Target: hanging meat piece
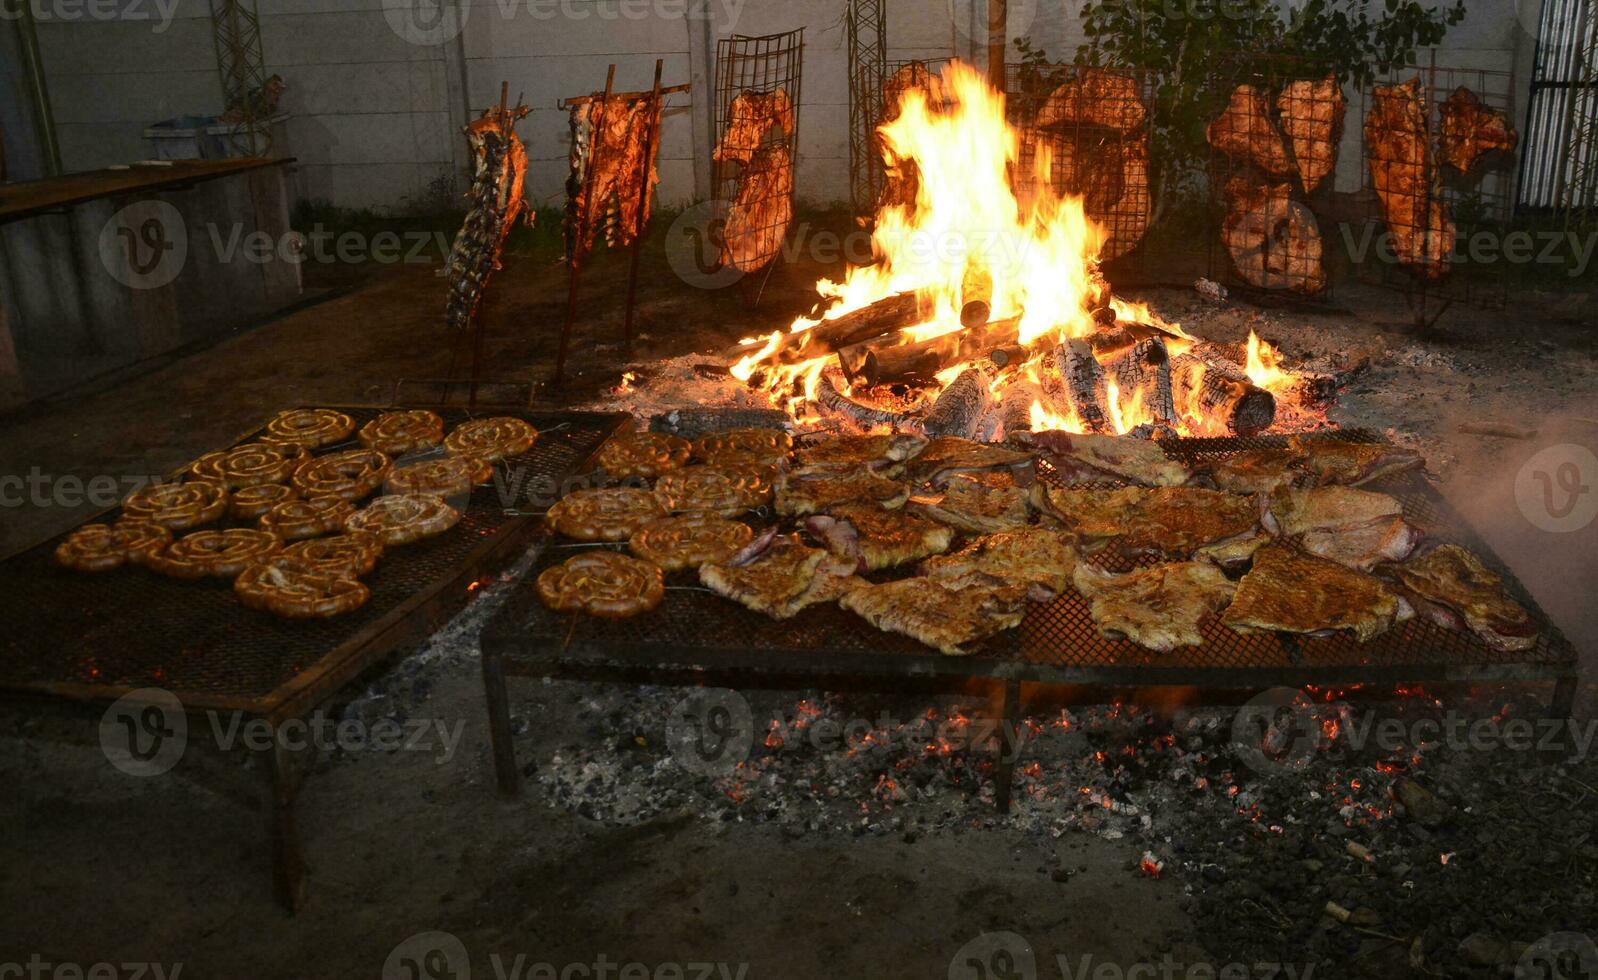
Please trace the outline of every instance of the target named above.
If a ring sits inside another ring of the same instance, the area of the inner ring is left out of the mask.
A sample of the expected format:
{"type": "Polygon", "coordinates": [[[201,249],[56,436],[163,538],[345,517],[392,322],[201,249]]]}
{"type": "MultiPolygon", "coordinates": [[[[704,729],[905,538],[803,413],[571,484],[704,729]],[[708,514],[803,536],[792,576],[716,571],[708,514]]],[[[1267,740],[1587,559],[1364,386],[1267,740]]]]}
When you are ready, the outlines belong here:
{"type": "Polygon", "coordinates": [[[1076,76],[1054,89],[1039,111],[1034,124],[1041,128],[1056,126],[1092,126],[1127,132],[1141,128],[1147,120],[1147,113],[1134,78],[1121,73],[1091,67],[1081,69],[1076,76]]]}
{"type": "Polygon", "coordinates": [[[738,180],[736,197],[729,208],[723,233],[722,264],[744,272],[759,271],[777,255],[792,217],[793,176],[791,154],[785,145],[775,144],[757,151],[745,166],[738,180]]]}
{"type": "Polygon", "coordinates": [[[646,227],[652,208],[654,187],[658,180],[655,157],[658,141],[651,137],[658,131],[659,103],[648,98],[613,97],[608,99],[597,98],[572,105],[570,112],[571,140],[566,232],[568,261],[576,261],[602,231],[607,246],[627,245],[646,227]]]}
{"type": "MultiPolygon", "coordinates": [[[[880,126],[890,124],[899,117],[905,98],[912,93],[919,93],[932,112],[942,108],[949,99],[941,78],[920,61],[912,61],[899,68],[883,85],[880,126]]],[[[873,141],[878,158],[884,161],[886,179],[878,203],[879,211],[888,207],[898,207],[908,210],[914,208],[919,188],[919,171],[914,159],[896,157],[890,154],[885,140],[879,130],[873,133],[873,141]]]]}
{"type": "Polygon", "coordinates": [[[1323,79],[1293,81],[1284,86],[1275,103],[1280,113],[1281,127],[1290,142],[1304,191],[1310,194],[1335,167],[1337,145],[1341,138],[1346,104],[1336,77],[1329,75],[1323,79]]]}
{"type": "Polygon", "coordinates": [[[1315,294],[1326,286],[1326,278],[1322,262],[1322,243],[1315,215],[1302,204],[1290,199],[1291,185],[1285,182],[1268,184],[1256,183],[1243,176],[1233,177],[1225,188],[1228,210],[1222,224],[1222,237],[1239,275],[1253,286],[1269,289],[1285,289],[1306,294],[1315,294]]]}
{"type": "Polygon", "coordinates": [[[1480,156],[1493,151],[1513,151],[1519,136],[1505,114],[1488,106],[1471,89],[1461,86],[1452,93],[1441,108],[1441,131],[1439,139],[1439,154],[1442,162],[1463,173],[1468,172],[1480,156]]]}
{"type": "Polygon", "coordinates": [[[1270,116],[1270,105],[1262,91],[1251,85],[1243,84],[1235,89],[1224,112],[1209,124],[1206,135],[1210,146],[1232,157],[1252,162],[1273,177],[1289,177],[1296,172],[1287,150],[1284,136],[1270,116]]]}
{"type": "MultiPolygon", "coordinates": [[[[524,209],[523,189],[527,160],[526,149],[515,133],[515,124],[529,112],[527,107],[519,105],[511,109],[492,107],[465,129],[473,155],[474,170],[466,219],[452,246],[448,266],[449,293],[446,311],[447,321],[452,328],[465,329],[475,316],[490,276],[499,266],[505,238],[524,209]]],[[[536,212],[528,210],[525,219],[531,224],[536,212]]]]}
{"type": "Polygon", "coordinates": [[[1435,198],[1433,161],[1419,76],[1405,83],[1373,88],[1373,106],[1365,121],[1364,132],[1372,181],[1398,259],[1418,274],[1433,279],[1444,277],[1449,270],[1449,258],[1455,239],[1455,229],[1446,205],[1435,198]]]}
{"type": "Polygon", "coordinates": [[[779,88],[768,93],[745,89],[729,103],[727,123],[712,156],[715,161],[749,163],[767,142],[768,135],[774,126],[780,131],[776,138],[786,140],[793,135],[795,119],[792,101],[786,91],[779,88]]]}

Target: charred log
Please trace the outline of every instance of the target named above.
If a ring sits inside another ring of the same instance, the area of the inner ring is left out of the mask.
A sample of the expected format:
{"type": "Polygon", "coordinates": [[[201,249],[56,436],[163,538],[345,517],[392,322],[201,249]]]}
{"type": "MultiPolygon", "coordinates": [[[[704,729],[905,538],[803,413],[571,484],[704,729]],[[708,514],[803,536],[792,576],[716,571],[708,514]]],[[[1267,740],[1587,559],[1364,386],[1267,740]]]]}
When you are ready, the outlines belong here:
{"type": "Polygon", "coordinates": [[[1002,368],[1020,365],[1026,361],[1030,355],[1028,348],[1018,344],[1009,344],[996,347],[988,353],[988,357],[995,367],[1002,368]]]}
{"type": "Polygon", "coordinates": [[[1089,433],[1110,432],[1111,426],[1107,413],[1107,392],[1104,371],[1088,342],[1077,337],[1060,345],[1044,357],[1042,374],[1043,388],[1055,412],[1060,415],[1075,416],[1089,433]]]}
{"type": "Polygon", "coordinates": [[[847,383],[842,371],[835,367],[828,367],[822,371],[817,385],[816,402],[827,412],[845,418],[863,426],[896,425],[905,421],[906,415],[870,406],[848,397],[843,391],[847,383]]]}
{"type": "Polygon", "coordinates": [[[1162,340],[1155,337],[1140,342],[1102,365],[1108,379],[1113,379],[1123,404],[1130,404],[1136,397],[1154,421],[1160,425],[1174,426],[1177,420],[1173,392],[1169,351],[1162,340]]]}
{"type": "Polygon", "coordinates": [[[977,366],[964,370],[938,395],[924,421],[925,432],[930,437],[953,436],[972,438],[977,436],[984,417],[994,405],[990,389],[991,377],[984,368],[977,366]]]}
{"type": "Polygon", "coordinates": [[[1198,352],[1203,345],[1172,358],[1170,366],[1175,400],[1191,426],[1195,426],[1208,435],[1252,436],[1267,429],[1275,419],[1276,401],[1270,392],[1253,384],[1242,369],[1229,361],[1217,358],[1207,359],[1198,352]]]}
{"type": "Polygon", "coordinates": [[[902,383],[913,384],[927,382],[939,371],[962,362],[987,358],[995,348],[1013,346],[1019,338],[1019,317],[990,323],[974,329],[956,331],[915,343],[898,343],[898,334],[890,335],[885,342],[875,341],[838,351],[840,364],[854,385],[868,387],[884,384],[902,383]]]}
{"type": "Polygon", "coordinates": [[[1042,403],[1047,399],[1044,390],[1039,384],[1028,381],[1014,381],[1006,387],[1000,401],[1001,422],[1006,438],[1018,432],[1028,432],[1032,430],[1031,409],[1035,402],[1042,403]]]}

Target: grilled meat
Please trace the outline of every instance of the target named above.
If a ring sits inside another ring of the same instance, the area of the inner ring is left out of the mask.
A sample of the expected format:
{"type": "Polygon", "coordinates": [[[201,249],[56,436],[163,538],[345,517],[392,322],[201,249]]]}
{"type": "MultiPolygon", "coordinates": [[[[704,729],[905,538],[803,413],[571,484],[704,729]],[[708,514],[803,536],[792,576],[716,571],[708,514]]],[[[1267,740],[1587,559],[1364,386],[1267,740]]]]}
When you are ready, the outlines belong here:
{"type": "Polygon", "coordinates": [[[1294,172],[1293,163],[1288,154],[1285,138],[1270,116],[1270,107],[1264,91],[1244,83],[1235,89],[1222,115],[1209,124],[1206,134],[1208,143],[1222,153],[1252,162],[1268,174],[1277,177],[1291,176],[1294,172]]]}
{"type": "Polygon", "coordinates": [[[1321,635],[1347,630],[1363,643],[1412,615],[1412,608],[1378,579],[1328,560],[1300,553],[1280,544],[1272,544],[1257,551],[1251,570],[1242,578],[1231,605],[1222,613],[1222,622],[1239,632],[1279,632],[1321,635]]]}
{"type": "Polygon", "coordinates": [[[1290,198],[1291,185],[1285,182],[1265,183],[1251,177],[1239,176],[1228,182],[1225,188],[1228,210],[1222,225],[1222,239],[1239,274],[1251,284],[1265,288],[1282,288],[1313,295],[1325,287],[1326,277],[1322,261],[1323,248],[1317,220],[1311,210],[1290,198]]]}
{"type": "Polygon", "coordinates": [[[1471,89],[1461,86],[1452,93],[1443,105],[1440,113],[1439,156],[1442,162],[1463,173],[1468,172],[1480,156],[1493,151],[1513,151],[1518,141],[1517,132],[1503,113],[1488,106],[1471,89]]]}
{"type": "Polygon", "coordinates": [[[919,167],[913,158],[893,153],[887,139],[881,132],[881,127],[898,119],[904,99],[912,93],[919,94],[931,112],[939,111],[948,99],[941,77],[919,61],[912,61],[902,66],[882,84],[882,111],[872,138],[877,157],[883,161],[885,181],[878,200],[878,212],[894,206],[909,211],[915,208],[920,185],[919,167]]]}
{"type": "Polygon", "coordinates": [[[1100,127],[1124,132],[1138,129],[1146,123],[1147,112],[1138,89],[1136,79],[1126,74],[1098,68],[1085,67],[1053,91],[1038,111],[1034,125],[1039,128],[1056,126],[1079,127],[1100,127]]]}
{"type": "Polygon", "coordinates": [[[1401,503],[1389,496],[1342,486],[1329,486],[1310,489],[1292,489],[1280,491],[1271,498],[1262,519],[1267,529],[1283,538],[1296,538],[1305,551],[1366,572],[1383,561],[1397,561],[1408,557],[1420,537],[1404,520],[1401,503]]]}
{"type": "Polygon", "coordinates": [[[1271,493],[1282,488],[1300,485],[1309,478],[1298,466],[1303,456],[1295,450],[1269,449],[1254,449],[1235,454],[1208,464],[1200,471],[1221,489],[1237,493],[1271,493]]]}
{"type": "Polygon", "coordinates": [[[955,553],[927,559],[920,566],[922,575],[939,580],[961,579],[973,573],[985,574],[1011,585],[1026,586],[1032,599],[1043,602],[1052,599],[1068,586],[1077,563],[1076,552],[1070,534],[1038,528],[1015,532],[1002,532],[979,538],[955,553]]]}
{"type": "Polygon", "coordinates": [[[768,135],[776,127],[775,139],[786,139],[792,135],[795,123],[793,103],[787,92],[781,88],[768,92],[744,90],[730,101],[727,123],[713,155],[715,161],[733,161],[748,164],[756,152],[766,145],[768,135]]]}
{"type": "Polygon", "coordinates": [[[1157,652],[1168,652],[1178,646],[1199,646],[1204,642],[1197,626],[1203,617],[1224,607],[1230,601],[1236,587],[1216,566],[1203,562],[1184,562],[1157,566],[1121,575],[1110,574],[1083,563],[1074,570],[1074,585],[1091,603],[1091,615],[1101,635],[1109,639],[1126,639],[1157,652]]]}
{"type": "Polygon", "coordinates": [[[1385,445],[1357,443],[1339,439],[1294,436],[1289,439],[1290,448],[1304,457],[1299,465],[1310,475],[1313,484],[1320,486],[1334,484],[1358,486],[1375,480],[1424,467],[1425,459],[1415,452],[1385,445]]]}
{"type": "Polygon", "coordinates": [[[854,563],[836,558],[823,549],[805,547],[796,535],[780,536],[768,531],[727,562],[700,566],[700,581],[714,592],[776,619],[789,619],[807,606],[835,600],[851,586],[854,563]]]}
{"type": "Polygon", "coordinates": [[[1007,471],[988,473],[958,474],[948,479],[940,493],[913,495],[907,505],[939,522],[970,533],[990,533],[1003,531],[1027,525],[1030,519],[1027,490],[1015,486],[1013,476],[1007,471]]]}
{"type": "Polygon", "coordinates": [[[792,217],[793,175],[792,155],[787,146],[778,144],[760,148],[744,166],[738,177],[736,194],[727,212],[723,233],[722,265],[747,273],[762,270],[778,253],[792,217]]]}
{"type": "Polygon", "coordinates": [[[1368,161],[1374,187],[1398,259],[1424,278],[1439,279],[1447,274],[1457,232],[1446,204],[1436,198],[1434,190],[1434,165],[1421,83],[1418,76],[1403,84],[1374,87],[1373,102],[1364,125],[1368,161]]]}
{"type": "Polygon", "coordinates": [[[796,472],[806,475],[824,473],[851,473],[866,467],[886,476],[897,475],[903,462],[919,453],[928,443],[923,437],[911,434],[848,436],[829,439],[799,448],[796,452],[796,472]]]}
{"type": "Polygon", "coordinates": [[[913,483],[940,486],[954,474],[1008,470],[1019,484],[1029,484],[1035,467],[1032,454],[952,436],[945,436],[931,441],[907,463],[907,471],[913,483]]]}
{"type": "Polygon", "coordinates": [[[1036,448],[1055,468],[1066,482],[1118,481],[1157,486],[1175,486],[1187,482],[1191,474],[1183,464],[1169,458],[1155,441],[1124,436],[1085,435],[1056,430],[1018,434],[1018,441],[1036,448]]]}
{"type": "Polygon", "coordinates": [[[909,636],[952,656],[969,655],[968,645],[1019,624],[1024,616],[1026,590],[980,574],[947,579],[915,577],[879,585],[857,585],[841,597],[839,605],[863,617],[879,629],[909,636]]]}
{"type": "Polygon", "coordinates": [[[787,516],[802,516],[825,511],[844,503],[873,503],[888,509],[898,509],[909,497],[908,483],[880,476],[867,468],[848,474],[788,475],[779,482],[776,493],[776,513],[787,516]]]}
{"type": "MultiPolygon", "coordinates": [[[[476,314],[492,272],[498,269],[505,239],[524,209],[524,183],[527,160],[525,147],[515,133],[516,123],[530,111],[520,104],[512,109],[491,108],[465,129],[473,156],[474,173],[469,194],[470,205],[463,225],[451,248],[448,269],[447,323],[455,329],[466,329],[476,314]]],[[[537,212],[526,210],[526,221],[531,224],[537,212]]]]}
{"type": "Polygon", "coordinates": [[[1493,649],[1507,652],[1531,649],[1538,643],[1539,631],[1528,612],[1504,593],[1500,577],[1484,566],[1474,554],[1456,545],[1442,545],[1426,554],[1391,568],[1390,575],[1421,611],[1448,628],[1460,629],[1460,622],[1493,649]]]}
{"type": "Polygon", "coordinates": [[[855,562],[860,571],[878,570],[911,562],[947,551],[954,538],[953,530],[926,518],[898,510],[886,510],[873,504],[843,504],[831,508],[828,514],[813,515],[806,520],[807,529],[823,541],[833,556],[855,562]]]}
{"type": "Polygon", "coordinates": [[[1336,157],[1337,145],[1341,137],[1345,110],[1345,99],[1335,76],[1329,75],[1319,80],[1298,80],[1286,84],[1278,95],[1276,104],[1281,114],[1281,127],[1290,141],[1304,191],[1309,194],[1332,172],[1336,157]]]}
{"type": "Polygon", "coordinates": [[[1250,497],[1190,487],[1128,488],[1113,491],[1067,490],[1041,484],[1033,486],[1033,506],[1054,516],[1066,529],[1076,534],[1085,551],[1094,552],[1110,546],[1127,557],[1151,553],[1188,557],[1204,547],[1222,544],[1236,545],[1257,537],[1258,506],[1250,497]]]}

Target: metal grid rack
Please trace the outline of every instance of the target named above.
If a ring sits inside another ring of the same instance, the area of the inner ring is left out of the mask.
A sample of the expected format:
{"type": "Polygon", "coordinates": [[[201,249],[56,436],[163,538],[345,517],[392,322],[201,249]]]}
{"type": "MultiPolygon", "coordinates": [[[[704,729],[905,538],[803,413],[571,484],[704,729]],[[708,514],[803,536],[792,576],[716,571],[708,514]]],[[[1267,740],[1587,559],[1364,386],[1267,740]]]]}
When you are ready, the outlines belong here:
{"type": "Polygon", "coordinates": [[[1373,235],[1363,254],[1352,256],[1362,281],[1402,292],[1416,325],[1429,326],[1455,302],[1496,309],[1505,305],[1514,271],[1498,252],[1486,261],[1473,261],[1469,247],[1458,247],[1484,231],[1502,245],[1514,214],[1515,152],[1496,151],[1483,156],[1465,173],[1443,163],[1438,154],[1443,108],[1452,94],[1462,88],[1474,93],[1486,107],[1510,117],[1514,98],[1513,77],[1507,72],[1437,66],[1434,54],[1431,64],[1394,66],[1371,82],[1363,91],[1360,121],[1362,194],[1369,204],[1363,219],[1364,231],[1392,231],[1394,247],[1384,249],[1373,235]],[[1413,81],[1419,80],[1425,160],[1417,165],[1406,159],[1390,159],[1402,151],[1373,141],[1366,128],[1375,106],[1376,90],[1413,81]],[[1406,235],[1423,242],[1426,235],[1441,235],[1440,251],[1429,253],[1417,245],[1408,251],[1414,257],[1406,260],[1401,238],[1406,235]],[[1377,196],[1374,169],[1385,168],[1393,211],[1377,196]]]}
{"type": "Polygon", "coordinates": [[[718,40],[712,130],[716,143],[713,153],[713,193],[716,222],[722,230],[722,262],[744,273],[769,272],[793,217],[794,177],[802,86],[803,28],[786,33],[757,37],[736,35],[718,40]]]}
{"type": "MultiPolygon", "coordinates": [[[[1335,684],[1493,680],[1556,681],[1555,709],[1568,711],[1577,654],[1517,581],[1422,478],[1412,474],[1379,487],[1401,500],[1407,518],[1428,537],[1463,544],[1503,575],[1510,594],[1529,609],[1543,630],[1536,649],[1514,653],[1497,652],[1466,633],[1450,631],[1416,618],[1362,646],[1346,639],[1240,634],[1224,626],[1214,613],[1200,623],[1205,644],[1160,655],[1125,640],[1105,640],[1093,625],[1087,602],[1073,590],[1029,610],[1019,628],[992,637],[965,657],[946,657],[912,639],[878,630],[835,605],[813,607],[786,621],[775,621],[699,588],[694,575],[671,576],[663,605],[635,619],[611,620],[552,612],[543,607],[530,587],[517,591],[482,633],[483,665],[500,788],[511,795],[519,784],[509,726],[504,675],[673,676],[702,683],[710,676],[746,683],[826,683],[832,680],[892,688],[914,680],[988,680],[1004,685],[1006,712],[1016,712],[1021,681],[1063,685],[1137,686],[1180,685],[1212,689],[1335,684]]],[[[1284,446],[1284,436],[1168,440],[1161,443],[1169,456],[1192,464],[1250,449],[1284,446]]],[[[569,549],[549,545],[528,577],[570,556],[569,549]]],[[[1357,441],[1380,442],[1373,434],[1355,431],[1332,434],[1357,441]]],[[[1040,464],[1040,478],[1058,482],[1053,469],[1040,464]]],[[[1000,768],[1000,801],[1006,800],[1005,772],[1000,768]]],[[[1126,565],[1105,563],[1106,570],[1125,571],[1126,565]]]]}
{"type": "Polygon", "coordinates": [[[850,197],[854,213],[863,215],[874,212],[881,185],[881,165],[874,148],[875,116],[880,104],[880,85],[886,60],[886,28],[884,0],[849,0],[846,16],[848,54],[850,129],[850,197]]]}
{"type": "Polygon", "coordinates": [[[1153,75],[1144,70],[1098,68],[1063,64],[1043,65],[1027,63],[1006,65],[1007,114],[1020,136],[1019,154],[1013,173],[1017,196],[1025,207],[1040,190],[1040,163],[1046,163],[1052,193],[1082,195],[1086,214],[1105,228],[1108,236],[1100,256],[1105,263],[1132,264],[1150,223],[1153,205],[1150,188],[1153,75]]]}
{"type": "Polygon", "coordinates": [[[1210,278],[1252,299],[1324,305],[1334,294],[1330,263],[1335,227],[1329,211],[1347,106],[1341,85],[1322,90],[1314,84],[1328,77],[1315,64],[1291,59],[1274,59],[1232,79],[1221,108],[1210,122],[1210,155],[1207,169],[1213,230],[1207,237],[1210,278]]]}

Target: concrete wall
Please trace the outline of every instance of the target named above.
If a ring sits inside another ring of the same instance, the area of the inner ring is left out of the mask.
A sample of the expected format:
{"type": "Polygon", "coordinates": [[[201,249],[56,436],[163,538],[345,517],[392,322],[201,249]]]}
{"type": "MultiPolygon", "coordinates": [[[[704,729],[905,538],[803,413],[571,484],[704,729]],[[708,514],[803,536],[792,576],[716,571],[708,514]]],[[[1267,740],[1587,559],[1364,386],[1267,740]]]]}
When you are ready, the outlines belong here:
{"type": "Polygon", "coordinates": [[[4,143],[6,178],[10,180],[34,179],[41,175],[42,170],[28,91],[22,69],[19,39],[16,24],[12,22],[0,22],[0,138],[4,143]]]}
{"type": "MultiPolygon", "coordinates": [[[[557,203],[563,192],[567,139],[565,115],[555,108],[558,98],[602,88],[608,63],[616,63],[618,89],[647,88],[655,58],[664,58],[666,83],[693,81],[695,93],[672,101],[660,147],[661,199],[669,205],[703,195],[708,188],[709,100],[716,38],[733,34],[762,35],[804,26],[806,42],[797,193],[810,202],[846,199],[848,156],[845,0],[469,0],[460,28],[408,20],[379,0],[258,0],[267,68],[287,79],[288,151],[299,158],[298,192],[348,207],[412,210],[459,191],[466,161],[459,130],[473,114],[497,100],[502,80],[534,109],[521,131],[530,146],[530,193],[539,203],[557,203]]],[[[167,0],[169,21],[94,20],[39,24],[67,169],[86,169],[150,155],[140,134],[148,123],[178,114],[210,114],[222,110],[207,3],[202,0],[167,0]]],[[[888,5],[889,59],[961,57],[984,62],[986,0],[896,0],[888,5]]],[[[1537,0],[1471,0],[1468,19],[1450,35],[1444,63],[1512,72],[1516,100],[1524,99],[1531,50],[1518,25],[1535,26],[1537,0]]],[[[1026,36],[1057,60],[1070,60],[1082,39],[1073,0],[1010,0],[1012,38],[1026,36]]],[[[1358,162],[1339,173],[1339,189],[1358,186],[1358,162]]],[[[1358,132],[1358,98],[1351,92],[1349,134],[1358,132]]],[[[140,0],[138,10],[159,10],[156,0],[140,0]]]]}

